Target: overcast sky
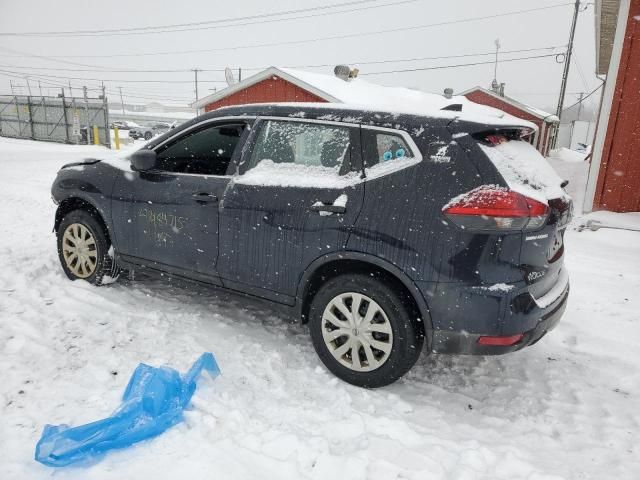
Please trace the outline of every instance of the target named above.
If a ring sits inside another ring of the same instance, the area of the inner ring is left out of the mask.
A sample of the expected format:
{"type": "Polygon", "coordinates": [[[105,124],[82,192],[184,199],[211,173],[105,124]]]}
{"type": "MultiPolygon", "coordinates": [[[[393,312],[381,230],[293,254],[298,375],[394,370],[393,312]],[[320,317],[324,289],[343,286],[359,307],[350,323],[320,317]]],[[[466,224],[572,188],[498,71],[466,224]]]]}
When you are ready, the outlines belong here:
{"type": "MultiPolygon", "coordinates": [[[[332,67],[306,67],[311,65],[347,63],[360,68],[362,78],[381,84],[403,86],[440,93],[448,86],[459,92],[476,85],[488,87],[493,77],[493,64],[410,72],[373,74],[379,72],[492,61],[491,55],[460,56],[494,51],[494,39],[499,38],[502,51],[541,49],[533,51],[500,54],[501,60],[559,52],[567,42],[573,8],[569,1],[563,6],[521,14],[424,28],[414,27],[556,5],[563,5],[563,1],[487,0],[457,0],[446,2],[423,0],[380,0],[363,3],[357,0],[297,1],[285,0],[224,2],[207,0],[113,2],[30,0],[0,0],[0,33],[93,30],[155,26],[254,16],[239,23],[246,23],[269,20],[269,23],[166,33],[135,35],[67,37],[30,37],[0,36],[0,70],[30,73],[32,90],[38,94],[37,75],[54,75],[64,78],[40,77],[45,93],[55,93],[44,82],[68,85],[67,77],[104,79],[109,91],[116,92],[121,86],[128,101],[144,103],[155,97],[174,100],[166,103],[186,103],[194,98],[193,73],[84,72],[79,70],[98,67],[112,69],[221,69],[226,66],[243,67],[243,78],[265,66],[301,66],[305,70],[332,73],[332,67]],[[360,10],[326,15],[329,9],[295,14],[317,16],[275,22],[264,14],[342,3],[342,10],[360,10]],[[343,35],[347,38],[268,46],[258,45],[306,40],[343,35]],[[365,64],[357,63],[419,58],[446,57],[441,59],[365,64]],[[210,48],[209,52],[157,55],[157,53],[210,48]],[[159,83],[130,82],[131,80],[155,80],[159,83]],[[156,55],[126,56],[149,52],[156,55]],[[559,47],[554,50],[541,50],[547,47],[559,47]]],[[[501,62],[498,68],[498,81],[506,83],[506,93],[524,102],[554,111],[563,67],[553,56],[523,61],[501,62]]],[[[580,91],[588,92],[600,84],[594,73],[595,50],[593,6],[589,6],[579,17],[566,105],[574,103],[580,91]]],[[[223,72],[200,72],[200,97],[225,86],[223,72]]],[[[9,76],[0,75],[0,93],[10,93],[9,76]]],[[[97,81],[72,79],[72,86],[99,86],[97,81]]],[[[21,93],[26,93],[25,79],[12,78],[13,83],[23,86],[21,93]]]]}

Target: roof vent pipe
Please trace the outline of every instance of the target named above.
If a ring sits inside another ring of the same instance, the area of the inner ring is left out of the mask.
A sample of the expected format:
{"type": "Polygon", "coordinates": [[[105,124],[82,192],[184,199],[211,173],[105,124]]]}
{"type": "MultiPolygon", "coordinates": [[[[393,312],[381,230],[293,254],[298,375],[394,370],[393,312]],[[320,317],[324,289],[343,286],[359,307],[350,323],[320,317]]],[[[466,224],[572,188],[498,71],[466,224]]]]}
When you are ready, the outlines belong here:
{"type": "Polygon", "coordinates": [[[444,97],[448,99],[451,99],[453,95],[453,91],[454,92],[452,88],[445,88],[444,91],[444,97]]]}
{"type": "Polygon", "coordinates": [[[348,81],[356,78],[360,70],[356,68],[352,69],[347,65],[337,65],[334,69],[335,76],[345,81],[348,81]]]}
{"type": "Polygon", "coordinates": [[[345,81],[348,81],[351,71],[350,67],[347,65],[339,65],[335,66],[334,71],[335,76],[345,81]]]}

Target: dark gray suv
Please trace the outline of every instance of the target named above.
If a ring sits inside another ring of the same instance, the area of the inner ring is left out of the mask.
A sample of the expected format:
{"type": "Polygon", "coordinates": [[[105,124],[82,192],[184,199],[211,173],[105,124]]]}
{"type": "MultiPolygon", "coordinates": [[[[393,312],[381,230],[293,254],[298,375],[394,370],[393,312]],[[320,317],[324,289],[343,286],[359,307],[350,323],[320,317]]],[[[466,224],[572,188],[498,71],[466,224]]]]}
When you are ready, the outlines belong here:
{"type": "Polygon", "coordinates": [[[459,112],[446,111],[434,116],[408,115],[338,106],[304,105],[253,105],[225,108],[200,116],[157,138],[123,162],[92,160],[61,169],[51,191],[58,206],[55,221],[61,265],[69,279],[84,279],[97,285],[116,278],[121,269],[145,268],[262,298],[287,307],[309,327],[315,350],[328,369],[347,382],[368,387],[385,386],[407,373],[424,347],[434,353],[503,354],[533,344],[556,325],[566,305],[569,283],[563,264],[563,232],[571,216],[571,202],[543,159],[528,142],[533,130],[525,123],[469,121],[459,112]]]}

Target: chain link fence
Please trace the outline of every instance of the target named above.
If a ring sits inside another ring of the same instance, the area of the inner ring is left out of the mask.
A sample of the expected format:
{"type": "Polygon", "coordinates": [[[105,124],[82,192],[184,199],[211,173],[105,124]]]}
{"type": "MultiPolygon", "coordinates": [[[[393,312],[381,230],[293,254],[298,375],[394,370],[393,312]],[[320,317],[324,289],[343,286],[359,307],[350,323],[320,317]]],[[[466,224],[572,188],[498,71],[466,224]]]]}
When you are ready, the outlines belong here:
{"type": "Polygon", "coordinates": [[[11,96],[0,96],[0,136],[77,144],[83,144],[94,143],[93,132],[96,125],[98,129],[98,143],[110,148],[111,142],[108,108],[106,99],[72,98],[67,97],[11,96]]]}

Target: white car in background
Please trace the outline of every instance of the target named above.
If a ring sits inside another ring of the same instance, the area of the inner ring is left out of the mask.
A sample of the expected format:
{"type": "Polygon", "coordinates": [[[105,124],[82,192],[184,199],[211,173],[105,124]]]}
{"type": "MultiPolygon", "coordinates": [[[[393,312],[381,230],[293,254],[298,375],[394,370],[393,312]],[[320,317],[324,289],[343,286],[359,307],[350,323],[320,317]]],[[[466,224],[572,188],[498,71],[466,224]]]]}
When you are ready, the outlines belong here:
{"type": "Polygon", "coordinates": [[[166,122],[154,122],[139,126],[139,125],[129,130],[129,137],[136,139],[143,138],[148,141],[155,136],[166,132],[171,129],[171,125],[166,122]]]}

